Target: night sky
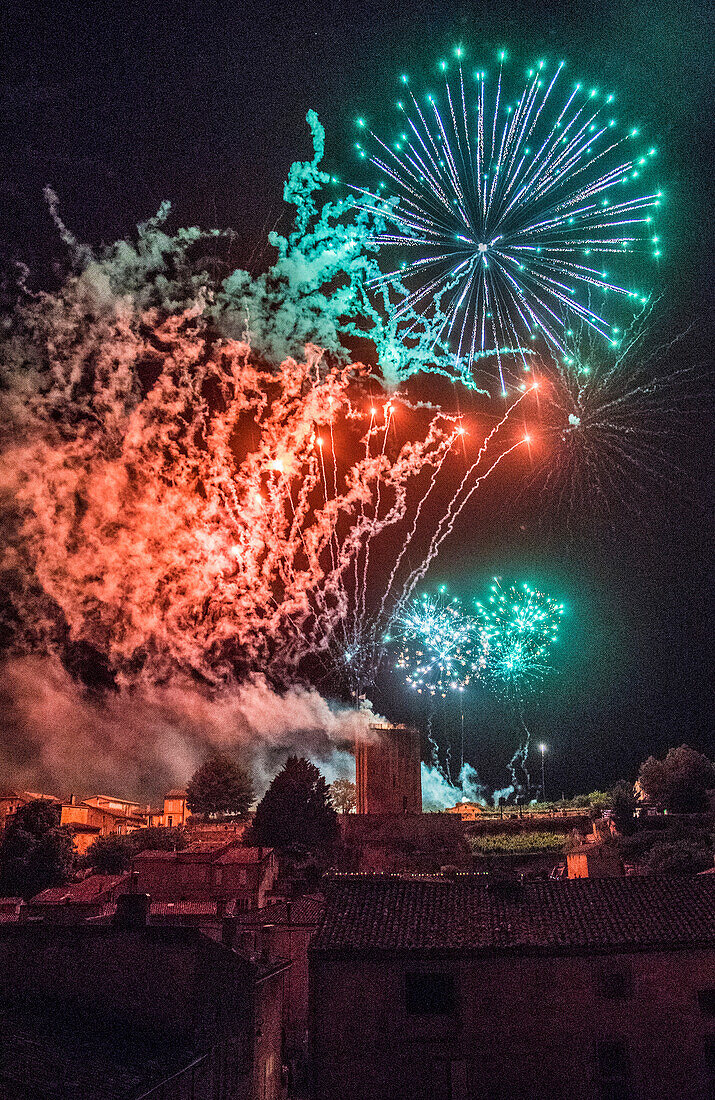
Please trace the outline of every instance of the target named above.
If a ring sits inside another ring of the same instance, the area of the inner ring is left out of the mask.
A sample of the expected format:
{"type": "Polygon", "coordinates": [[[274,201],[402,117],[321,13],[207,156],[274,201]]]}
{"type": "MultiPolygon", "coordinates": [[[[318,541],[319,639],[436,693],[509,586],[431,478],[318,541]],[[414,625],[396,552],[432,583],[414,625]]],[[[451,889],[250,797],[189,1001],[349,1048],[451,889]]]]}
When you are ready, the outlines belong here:
{"type": "MultiPolygon", "coordinates": [[[[305,111],[314,108],[327,131],[326,164],[344,179],[352,173],[351,124],[357,114],[389,117],[400,71],[425,72],[460,40],[477,60],[503,45],[527,64],[538,57],[565,57],[573,74],[618,92],[620,114],[641,126],[661,149],[658,182],[666,192],[659,325],[672,337],[690,328],[689,336],[665,357],[674,369],[688,362],[699,366],[698,394],[704,394],[711,330],[708,305],[712,242],[710,95],[707,4],[696,2],[491,2],[479,5],[368,3],[363,0],[245,6],[196,0],[191,4],[17,4],[5,18],[0,237],[4,258],[29,264],[35,285],[51,285],[65,254],[41,197],[48,182],[60,196],[63,218],[79,238],[95,245],[127,236],[167,198],[173,203],[172,225],[231,226],[236,238],[220,245],[222,261],[258,272],[271,261],[267,230],[287,225],[281,187],[290,163],[311,153],[305,111]]],[[[664,442],[680,468],[669,485],[649,485],[639,521],[613,511],[611,531],[583,515],[570,531],[536,495],[519,501],[503,481],[489,485],[476,520],[463,524],[428,578],[465,595],[481,593],[493,572],[529,581],[564,600],[568,607],[554,673],[529,716],[533,734],[549,745],[550,792],[588,790],[634,774],[641,759],[685,741],[713,756],[711,689],[711,422],[701,402],[679,397],[664,442]]],[[[503,710],[478,690],[465,713],[467,754],[489,781],[499,785],[513,745],[503,710]]],[[[384,682],[374,702],[397,720],[410,711],[398,686],[384,682]]]]}

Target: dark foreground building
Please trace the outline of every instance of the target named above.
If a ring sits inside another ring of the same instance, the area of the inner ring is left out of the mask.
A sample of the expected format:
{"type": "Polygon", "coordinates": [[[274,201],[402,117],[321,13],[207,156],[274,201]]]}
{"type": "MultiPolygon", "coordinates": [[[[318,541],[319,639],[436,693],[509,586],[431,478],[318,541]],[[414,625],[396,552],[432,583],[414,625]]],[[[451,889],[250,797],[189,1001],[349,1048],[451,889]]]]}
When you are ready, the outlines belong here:
{"type": "Polygon", "coordinates": [[[478,883],[466,876],[450,882],[350,877],[329,887],[324,920],[310,948],[311,1016],[316,1100],[660,1100],[710,1100],[715,1094],[715,882],[713,878],[580,880],[522,885],[478,883]]]}
{"type": "Polygon", "coordinates": [[[282,1067],[282,973],[286,964],[258,965],[194,928],[147,927],[148,897],[140,895],[122,895],[112,924],[35,922],[4,925],[0,929],[0,1097],[4,1100],[282,1100],[285,1094],[282,1067]]]}

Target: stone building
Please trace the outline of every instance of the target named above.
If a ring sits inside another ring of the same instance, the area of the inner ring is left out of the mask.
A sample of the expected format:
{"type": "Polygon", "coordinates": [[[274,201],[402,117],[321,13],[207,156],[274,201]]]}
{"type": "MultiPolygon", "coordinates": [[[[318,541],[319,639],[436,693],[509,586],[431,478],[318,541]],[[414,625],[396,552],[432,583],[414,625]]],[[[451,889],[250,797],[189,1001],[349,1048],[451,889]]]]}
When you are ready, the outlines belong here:
{"type": "Polygon", "coordinates": [[[272,903],[259,910],[238,913],[235,922],[235,946],[251,958],[271,961],[289,960],[292,966],[283,973],[284,1001],[284,1024],[287,1050],[293,1058],[306,1059],[308,1039],[308,948],[322,918],[324,904],[322,896],[301,896],[272,903]]]}
{"type": "Polygon", "coordinates": [[[715,875],[680,879],[606,878],[523,884],[477,882],[468,875],[454,880],[403,880],[396,876],[335,881],[327,891],[325,918],[310,947],[310,1012],[316,1100],[514,1100],[704,1100],[715,1094],[715,875]]]}
{"type": "Polygon", "coordinates": [[[234,899],[238,909],[259,908],[264,904],[277,876],[277,861],[272,849],[245,847],[238,838],[195,843],[180,851],[149,850],[137,854],[133,861],[133,868],[138,874],[137,890],[151,895],[153,901],[211,901],[234,899]]]}
{"type": "Polygon", "coordinates": [[[84,1097],[105,1100],[283,1100],[285,1092],[282,1064],[282,972],[287,964],[255,964],[222,942],[215,942],[195,929],[147,927],[148,897],[128,893],[119,897],[113,922],[66,925],[38,922],[0,926],[0,1096],[5,1100],[76,1100],[84,1097]]]}
{"type": "Polygon", "coordinates": [[[355,747],[356,773],[356,808],[358,814],[413,814],[422,812],[420,743],[419,732],[405,725],[375,724],[369,727],[369,736],[357,741],[355,747]]]}

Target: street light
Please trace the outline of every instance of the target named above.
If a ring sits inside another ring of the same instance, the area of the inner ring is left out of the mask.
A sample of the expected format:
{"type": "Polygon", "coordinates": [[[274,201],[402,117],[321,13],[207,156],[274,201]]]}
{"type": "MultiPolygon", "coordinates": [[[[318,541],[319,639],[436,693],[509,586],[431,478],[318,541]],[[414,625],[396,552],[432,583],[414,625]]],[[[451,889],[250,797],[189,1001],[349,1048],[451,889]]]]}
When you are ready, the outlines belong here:
{"type": "Polygon", "coordinates": [[[541,762],[542,784],[542,801],[546,803],[545,782],[545,766],[544,764],[545,754],[547,747],[545,743],[540,743],[538,747],[541,753],[541,762]]]}

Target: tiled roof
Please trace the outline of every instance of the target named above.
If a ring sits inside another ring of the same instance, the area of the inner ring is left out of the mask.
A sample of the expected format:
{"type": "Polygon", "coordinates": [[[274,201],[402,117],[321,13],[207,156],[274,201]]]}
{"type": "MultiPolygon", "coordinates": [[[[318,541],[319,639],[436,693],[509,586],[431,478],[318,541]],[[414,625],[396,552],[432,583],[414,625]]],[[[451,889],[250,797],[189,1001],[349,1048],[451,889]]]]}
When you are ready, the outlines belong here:
{"type": "Polygon", "coordinates": [[[239,924],[290,924],[294,925],[319,923],[325,907],[324,898],[317,896],[306,896],[271,903],[257,910],[243,911],[237,914],[239,924]]]}
{"type": "Polygon", "coordinates": [[[574,949],[642,948],[672,945],[715,945],[715,879],[695,876],[679,878],[601,878],[532,883],[510,887],[464,880],[436,882],[394,879],[348,879],[335,881],[328,887],[325,918],[312,944],[317,950],[440,950],[496,951],[521,949],[555,951],[574,949]]]}
{"type": "Polygon", "coordinates": [[[271,855],[272,849],[268,848],[262,848],[238,846],[230,848],[218,857],[214,862],[220,865],[231,864],[250,864],[262,862],[271,855]]]}
{"type": "MultiPolygon", "coordinates": [[[[173,901],[150,902],[148,919],[150,924],[156,920],[161,923],[172,918],[193,917],[219,920],[219,903],[215,900],[204,901],[181,900],[173,901]]],[[[97,917],[89,918],[89,923],[98,923],[104,919],[113,917],[117,908],[116,902],[107,902],[102,907],[101,912],[97,917]]],[[[235,899],[230,899],[223,904],[222,916],[235,916],[235,899]]]]}
{"type": "Polygon", "coordinates": [[[30,800],[40,800],[58,802],[59,800],[56,796],[39,792],[35,792],[6,788],[0,789],[0,799],[15,799],[20,798],[30,800]]]}
{"type": "Polygon", "coordinates": [[[215,862],[217,858],[233,841],[224,840],[219,843],[207,841],[196,842],[185,848],[177,850],[147,849],[137,853],[134,860],[175,860],[183,862],[215,862]]]}
{"type": "Polygon", "coordinates": [[[175,789],[169,791],[165,796],[165,798],[172,799],[183,798],[187,798],[187,790],[175,789]]]}
{"type": "Polygon", "coordinates": [[[97,901],[107,892],[122,882],[128,876],[124,875],[93,875],[80,882],[46,889],[30,900],[32,905],[47,905],[89,903],[97,901]]]}
{"type": "Polygon", "coordinates": [[[169,917],[177,915],[186,916],[196,916],[217,917],[217,901],[193,901],[182,900],[176,901],[150,902],[149,917],[169,917]]]}

